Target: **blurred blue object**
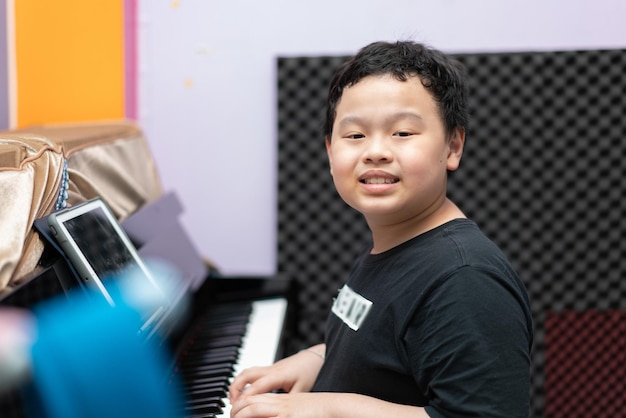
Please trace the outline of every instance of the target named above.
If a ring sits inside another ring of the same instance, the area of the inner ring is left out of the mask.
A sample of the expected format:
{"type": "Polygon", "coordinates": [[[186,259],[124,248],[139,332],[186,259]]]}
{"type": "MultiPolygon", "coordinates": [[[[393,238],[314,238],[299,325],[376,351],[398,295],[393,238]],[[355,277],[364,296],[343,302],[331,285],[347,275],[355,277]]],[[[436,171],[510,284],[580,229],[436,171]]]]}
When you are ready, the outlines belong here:
{"type": "Polygon", "coordinates": [[[142,321],[141,309],[124,302],[124,298],[117,298],[116,306],[111,306],[103,299],[80,295],[69,298],[57,299],[38,306],[35,310],[38,335],[32,349],[32,389],[41,410],[30,413],[51,418],[147,417],[170,418],[180,416],[183,397],[181,386],[176,382],[170,382],[168,378],[171,357],[157,334],[151,340],[140,337],[137,331],[142,321]]]}

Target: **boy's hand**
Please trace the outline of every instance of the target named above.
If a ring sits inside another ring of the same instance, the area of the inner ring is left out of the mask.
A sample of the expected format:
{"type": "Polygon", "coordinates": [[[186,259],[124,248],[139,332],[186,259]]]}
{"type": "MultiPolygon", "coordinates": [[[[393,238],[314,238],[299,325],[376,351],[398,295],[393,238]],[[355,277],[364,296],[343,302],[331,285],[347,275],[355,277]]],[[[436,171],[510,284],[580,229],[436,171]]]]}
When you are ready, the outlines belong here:
{"type": "Polygon", "coordinates": [[[326,416],[324,410],[326,403],[320,397],[329,394],[311,393],[301,393],[279,394],[266,393],[264,394],[254,395],[241,398],[238,402],[234,403],[231,413],[231,418],[263,418],[274,417],[279,418],[283,417],[296,418],[316,418],[326,416]]]}
{"type": "Polygon", "coordinates": [[[230,402],[234,405],[240,398],[260,394],[281,390],[289,393],[304,392],[310,391],[321,368],[323,360],[315,354],[304,352],[300,352],[281,360],[270,366],[264,367],[255,367],[244,370],[232,381],[229,391],[230,402]]]}

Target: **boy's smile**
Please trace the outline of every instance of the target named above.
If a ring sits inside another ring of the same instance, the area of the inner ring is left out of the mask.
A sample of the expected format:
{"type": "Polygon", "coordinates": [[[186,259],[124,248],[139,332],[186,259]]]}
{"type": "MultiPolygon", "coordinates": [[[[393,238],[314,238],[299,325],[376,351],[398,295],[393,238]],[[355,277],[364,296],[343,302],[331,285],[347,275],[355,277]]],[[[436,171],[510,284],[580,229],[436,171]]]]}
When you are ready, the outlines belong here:
{"type": "MultiPolygon", "coordinates": [[[[380,170],[369,170],[359,177],[359,182],[366,185],[377,185],[394,184],[400,180],[397,177],[384,171],[380,170]]],[[[373,186],[372,190],[376,190],[374,186],[373,186]]]]}
{"type": "Polygon", "coordinates": [[[438,107],[431,95],[423,86],[419,78],[410,76],[407,81],[400,81],[389,75],[369,76],[346,88],[338,104],[331,139],[326,143],[331,170],[336,188],[346,202],[364,215],[375,235],[377,227],[394,225],[402,228],[419,229],[430,224],[430,220],[439,222],[440,209],[445,206],[447,171],[457,169],[460,159],[465,135],[457,130],[452,137],[452,141],[448,142],[438,107]]]}

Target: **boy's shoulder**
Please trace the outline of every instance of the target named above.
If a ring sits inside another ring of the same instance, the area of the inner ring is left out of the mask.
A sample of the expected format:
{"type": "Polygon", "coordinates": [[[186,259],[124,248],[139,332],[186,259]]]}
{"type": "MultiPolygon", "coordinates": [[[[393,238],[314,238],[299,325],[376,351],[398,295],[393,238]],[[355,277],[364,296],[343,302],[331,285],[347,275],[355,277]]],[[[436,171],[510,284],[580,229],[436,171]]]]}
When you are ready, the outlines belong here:
{"type": "Polygon", "coordinates": [[[449,254],[451,250],[462,250],[472,248],[476,246],[494,246],[493,242],[485,235],[475,222],[467,218],[457,218],[446,222],[416,237],[407,243],[413,244],[422,251],[429,249],[432,251],[438,251],[442,245],[448,250],[444,252],[449,254]]]}
{"type": "Polygon", "coordinates": [[[497,245],[487,237],[474,221],[464,218],[458,218],[447,222],[407,241],[390,250],[382,257],[366,256],[366,260],[382,264],[389,260],[394,260],[394,263],[401,263],[408,267],[413,266],[421,271],[425,268],[447,269],[456,269],[462,266],[501,265],[509,265],[508,259],[497,245]]]}
{"type": "Polygon", "coordinates": [[[484,264],[491,265],[504,263],[508,265],[509,261],[502,251],[479,227],[475,222],[469,219],[454,219],[432,230],[432,234],[428,235],[422,244],[420,251],[433,260],[444,259],[451,265],[480,265],[484,264]]]}

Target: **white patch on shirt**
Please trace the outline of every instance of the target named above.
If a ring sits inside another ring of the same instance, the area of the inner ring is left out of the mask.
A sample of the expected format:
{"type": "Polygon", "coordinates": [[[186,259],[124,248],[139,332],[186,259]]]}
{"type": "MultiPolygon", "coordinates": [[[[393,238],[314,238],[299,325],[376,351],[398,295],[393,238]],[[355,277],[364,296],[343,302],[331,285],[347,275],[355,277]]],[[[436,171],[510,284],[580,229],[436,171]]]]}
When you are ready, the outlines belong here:
{"type": "Polygon", "coordinates": [[[354,331],[357,331],[360,327],[365,319],[373,303],[354,291],[346,285],[344,285],[335,299],[332,306],[332,312],[354,331]]]}

